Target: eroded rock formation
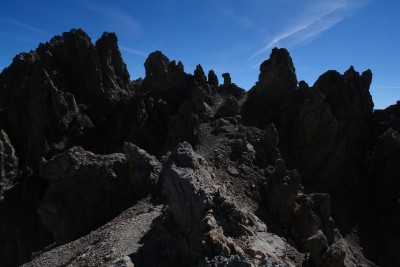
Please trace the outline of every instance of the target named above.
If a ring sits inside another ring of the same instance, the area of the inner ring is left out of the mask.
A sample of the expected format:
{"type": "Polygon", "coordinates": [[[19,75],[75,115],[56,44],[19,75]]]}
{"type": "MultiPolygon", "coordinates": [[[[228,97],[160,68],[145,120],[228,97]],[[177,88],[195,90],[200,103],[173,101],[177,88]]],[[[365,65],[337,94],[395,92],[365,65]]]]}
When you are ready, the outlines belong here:
{"type": "Polygon", "coordinates": [[[400,244],[399,176],[400,146],[399,103],[381,111],[373,111],[373,104],[369,89],[373,74],[368,70],[360,74],[351,67],[343,75],[333,70],[323,74],[312,87],[297,79],[293,63],[287,50],[273,48],[270,58],[261,64],[259,79],[255,86],[248,92],[234,84],[229,74],[224,72],[221,86],[214,71],[210,70],[207,77],[201,65],[197,65],[193,75],[185,73],[182,62],[171,61],[160,51],[151,53],[145,63],[146,77],[132,82],[119,51],[117,36],[106,32],[94,45],[83,30],[73,30],[42,44],[34,51],[17,55],[10,66],[0,74],[0,208],[0,266],[7,266],[103,266],[376,266],[398,266],[400,261],[397,251],[400,244]]]}

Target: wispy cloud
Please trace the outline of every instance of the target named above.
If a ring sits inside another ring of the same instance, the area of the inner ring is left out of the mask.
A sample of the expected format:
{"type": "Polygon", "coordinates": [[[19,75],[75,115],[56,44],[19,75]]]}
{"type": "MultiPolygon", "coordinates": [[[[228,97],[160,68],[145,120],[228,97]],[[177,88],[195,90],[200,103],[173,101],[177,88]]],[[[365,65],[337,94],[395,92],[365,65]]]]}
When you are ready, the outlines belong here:
{"type": "Polygon", "coordinates": [[[252,30],[260,33],[264,33],[265,29],[257,24],[252,18],[250,15],[246,15],[237,13],[233,8],[229,6],[229,2],[224,4],[223,2],[215,3],[215,1],[212,1],[212,2],[225,18],[230,20],[240,27],[244,29],[252,30]]]}
{"type": "Polygon", "coordinates": [[[79,3],[88,9],[99,14],[108,20],[112,24],[111,26],[116,29],[123,29],[125,34],[131,36],[135,36],[141,33],[143,29],[141,25],[134,19],[124,10],[112,5],[100,2],[94,2],[91,1],[83,3],[79,3]]]}
{"type": "Polygon", "coordinates": [[[127,47],[123,46],[119,46],[120,50],[131,54],[143,57],[147,57],[148,55],[147,53],[134,49],[127,47]]]}
{"type": "Polygon", "coordinates": [[[373,86],[377,89],[400,89],[400,86],[373,86]]]}
{"type": "Polygon", "coordinates": [[[290,25],[280,32],[273,36],[269,42],[263,47],[252,55],[250,56],[249,60],[250,60],[278,45],[281,42],[285,40],[290,40],[292,45],[294,45],[307,42],[317,37],[324,32],[343,20],[350,12],[363,6],[370,2],[370,0],[341,0],[329,1],[325,0],[323,1],[319,1],[310,6],[296,22],[290,25]]]}
{"type": "Polygon", "coordinates": [[[0,19],[6,22],[7,23],[20,28],[31,32],[36,33],[47,36],[51,36],[51,34],[50,33],[46,31],[35,27],[31,25],[29,25],[17,20],[1,16],[0,15],[0,19]]]}

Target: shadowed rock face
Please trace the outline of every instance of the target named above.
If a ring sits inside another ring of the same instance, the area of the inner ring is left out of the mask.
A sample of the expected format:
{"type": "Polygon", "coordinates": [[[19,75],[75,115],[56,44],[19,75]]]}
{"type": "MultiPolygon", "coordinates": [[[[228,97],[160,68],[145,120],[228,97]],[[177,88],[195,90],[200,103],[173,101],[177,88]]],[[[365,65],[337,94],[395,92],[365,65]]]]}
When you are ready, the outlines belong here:
{"type": "Polygon", "coordinates": [[[118,153],[107,155],[97,155],[84,150],[80,147],[74,147],[57,155],[48,161],[42,160],[40,167],[40,176],[51,181],[38,209],[39,214],[45,226],[51,231],[56,242],[63,243],[71,241],[102,225],[125,209],[129,207],[140,197],[149,193],[151,186],[157,183],[160,163],[156,159],[134,145],[126,142],[123,148],[125,154],[118,153]]]}
{"type": "Polygon", "coordinates": [[[73,30],[60,36],[53,37],[48,43],[42,44],[33,52],[20,54],[15,57],[12,64],[4,70],[1,76],[0,94],[2,115],[1,127],[11,134],[22,161],[22,167],[31,169],[40,162],[40,157],[46,153],[62,150],[72,144],[84,143],[88,147],[90,132],[96,127],[101,128],[110,112],[114,103],[129,95],[132,90],[129,79],[129,75],[120,55],[115,34],[104,33],[95,46],[87,35],[81,30],[73,30]]]}
{"type": "Polygon", "coordinates": [[[98,43],[99,51],[84,31],[80,30],[73,30],[52,38],[49,42],[42,44],[34,51],[17,55],[10,66],[0,74],[0,126],[9,135],[19,161],[19,169],[22,173],[21,178],[10,193],[14,199],[11,203],[3,203],[6,214],[2,215],[2,226],[5,232],[1,240],[6,240],[1,246],[2,255],[9,253],[7,248],[12,248],[10,253],[20,261],[26,261],[33,249],[43,242],[49,242],[42,224],[38,219],[36,211],[48,182],[39,177],[38,168],[42,156],[52,156],[74,145],[90,146],[95,142],[94,129],[102,129],[115,103],[131,93],[129,77],[119,53],[115,35],[104,34],[98,43]],[[15,208],[14,214],[8,211],[11,206],[15,208]]]}
{"type": "Polygon", "coordinates": [[[273,48],[270,59],[263,62],[260,67],[260,72],[259,79],[255,86],[248,92],[247,100],[243,107],[242,115],[247,122],[255,125],[261,128],[268,123],[279,121],[279,117],[281,112],[280,107],[282,103],[297,86],[297,80],[292,60],[286,49],[281,49],[273,48]],[[264,114],[261,116],[256,114],[264,114]]]}
{"type": "Polygon", "coordinates": [[[218,78],[213,70],[210,70],[208,74],[208,81],[211,86],[215,88],[218,88],[219,84],[219,82],[218,78]]]}
{"type": "Polygon", "coordinates": [[[325,72],[312,87],[297,79],[293,63],[287,50],[274,48],[269,59],[261,64],[259,78],[254,87],[248,92],[234,84],[228,72],[223,74],[224,83],[219,85],[218,77],[210,69],[207,78],[201,65],[197,65],[193,75],[185,73],[182,62],[171,61],[160,51],[152,52],[145,62],[146,77],[132,82],[119,50],[115,33],[105,33],[94,45],[83,30],[72,30],[41,45],[34,51],[17,55],[11,64],[0,75],[0,266],[62,266],[66,265],[111,266],[273,266],[375,266],[373,262],[383,266],[395,266],[400,264],[397,251],[400,244],[399,224],[400,170],[399,103],[384,110],[373,112],[373,103],[368,90],[373,74],[368,70],[360,74],[351,67],[343,74],[333,71],[325,72]]]}
{"type": "Polygon", "coordinates": [[[76,239],[95,227],[97,228],[106,222],[108,218],[115,216],[121,211],[120,208],[128,205],[134,201],[133,189],[129,183],[128,176],[128,165],[126,161],[126,157],[122,154],[114,154],[107,156],[98,156],[86,151],[79,147],[75,147],[57,155],[49,161],[43,161],[40,168],[40,176],[50,180],[50,184],[46,192],[38,209],[38,212],[44,224],[52,233],[56,242],[63,243],[76,239]]]}
{"type": "Polygon", "coordinates": [[[117,102],[124,98],[132,93],[132,86],[130,81],[130,77],[125,64],[121,56],[118,45],[118,41],[117,37],[115,33],[104,33],[100,39],[96,43],[96,48],[98,52],[100,61],[102,77],[103,88],[106,95],[109,100],[113,102],[117,102]]]}
{"type": "Polygon", "coordinates": [[[15,150],[12,145],[8,136],[3,130],[0,130],[0,202],[3,198],[3,194],[5,190],[12,188],[20,174],[18,167],[18,158],[16,157],[15,150]]]}

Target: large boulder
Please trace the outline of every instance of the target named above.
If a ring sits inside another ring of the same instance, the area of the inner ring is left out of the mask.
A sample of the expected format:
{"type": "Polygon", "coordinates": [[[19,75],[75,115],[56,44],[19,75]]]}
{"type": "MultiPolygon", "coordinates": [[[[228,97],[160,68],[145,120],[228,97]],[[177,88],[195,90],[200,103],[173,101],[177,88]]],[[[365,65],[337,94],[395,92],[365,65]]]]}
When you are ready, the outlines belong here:
{"type": "Polygon", "coordinates": [[[151,192],[151,187],[157,184],[159,170],[159,163],[155,158],[133,144],[125,143],[123,149],[125,154],[96,155],[79,147],[74,147],[58,155],[47,161],[43,159],[40,169],[40,175],[51,181],[39,207],[38,211],[44,224],[52,233],[56,241],[60,243],[71,241],[95,229],[111,219],[135,202],[139,198],[151,192]]]}

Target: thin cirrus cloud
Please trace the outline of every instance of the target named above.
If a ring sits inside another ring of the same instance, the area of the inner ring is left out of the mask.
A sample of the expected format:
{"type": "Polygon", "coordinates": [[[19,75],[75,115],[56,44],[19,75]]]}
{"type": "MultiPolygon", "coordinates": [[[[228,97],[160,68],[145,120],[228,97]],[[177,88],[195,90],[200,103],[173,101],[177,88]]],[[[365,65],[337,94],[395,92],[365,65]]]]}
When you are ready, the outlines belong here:
{"type": "Polygon", "coordinates": [[[278,45],[281,42],[285,41],[292,45],[296,45],[308,42],[316,38],[326,31],[333,27],[347,17],[349,13],[366,5],[371,0],[360,0],[356,1],[344,0],[329,1],[325,0],[326,1],[304,1],[307,2],[313,2],[302,15],[295,23],[289,25],[282,31],[274,35],[266,45],[249,57],[250,60],[278,45]]]}
{"type": "Polygon", "coordinates": [[[253,19],[248,15],[242,15],[235,12],[235,10],[228,5],[221,2],[216,4],[213,0],[211,3],[215,4],[217,8],[225,18],[232,21],[239,26],[244,29],[248,29],[257,31],[262,32],[263,28],[258,26],[257,25],[253,19]]]}
{"type": "Polygon", "coordinates": [[[124,46],[119,46],[120,50],[131,54],[143,57],[147,57],[148,55],[148,54],[142,51],[141,51],[134,49],[124,46]]]}
{"type": "Polygon", "coordinates": [[[113,28],[113,30],[118,28],[123,30],[123,33],[127,35],[132,37],[140,34],[143,30],[141,24],[134,19],[125,11],[115,6],[99,2],[92,2],[90,1],[85,3],[79,3],[89,10],[97,13],[102,16],[110,23],[113,28]]]}
{"type": "Polygon", "coordinates": [[[400,89],[400,86],[377,86],[374,88],[379,89],[400,89]]]}
{"type": "Polygon", "coordinates": [[[0,15],[0,19],[11,25],[15,26],[21,29],[23,29],[29,31],[33,33],[37,33],[46,36],[51,36],[51,34],[50,33],[46,31],[35,27],[31,25],[29,25],[17,20],[1,16],[0,15]]]}

